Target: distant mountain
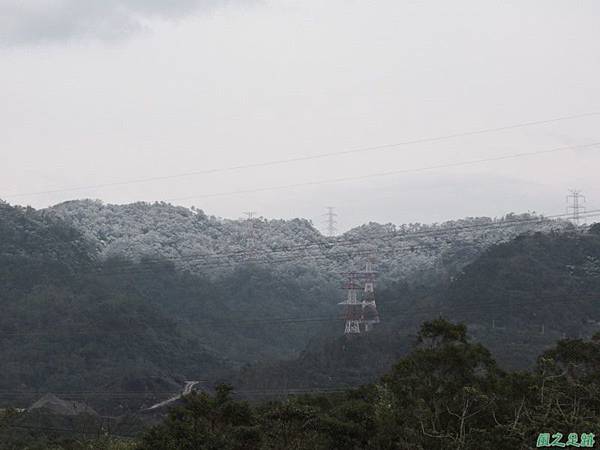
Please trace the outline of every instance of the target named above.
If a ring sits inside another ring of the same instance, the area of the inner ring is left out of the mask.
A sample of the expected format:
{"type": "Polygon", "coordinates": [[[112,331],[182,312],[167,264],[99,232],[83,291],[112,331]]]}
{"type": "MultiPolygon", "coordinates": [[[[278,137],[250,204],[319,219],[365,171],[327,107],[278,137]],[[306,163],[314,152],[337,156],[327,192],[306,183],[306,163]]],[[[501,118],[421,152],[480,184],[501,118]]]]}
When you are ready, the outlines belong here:
{"type": "Polygon", "coordinates": [[[240,390],[259,392],[268,388],[289,391],[305,388],[351,386],[374,380],[391,368],[395,361],[410,349],[421,323],[441,316],[467,324],[474,339],[487,346],[503,367],[513,369],[531,369],[535,364],[538,356],[564,338],[589,338],[600,331],[600,223],[584,231],[527,234],[489,248],[467,266],[447,285],[416,289],[402,283],[377,292],[382,321],[371,334],[315,340],[296,360],[254,365],[228,378],[240,390]]]}
{"type": "MultiPolygon", "coordinates": [[[[163,259],[141,259],[137,262],[115,257],[101,257],[96,244],[70,225],[45,211],[12,207],[2,203],[0,213],[0,357],[2,363],[0,382],[0,401],[3,405],[26,406],[41,392],[111,392],[116,385],[126,391],[141,389],[143,393],[161,384],[175,390],[187,379],[204,379],[229,367],[264,359],[289,357],[300,351],[317,327],[313,326],[307,331],[301,320],[312,315],[334,315],[337,289],[313,269],[297,266],[276,273],[254,264],[244,264],[220,276],[211,278],[178,270],[171,261],[163,259]],[[281,317],[299,318],[301,323],[279,323],[281,317]],[[145,383],[149,378],[157,379],[157,383],[145,383]],[[269,326],[262,325],[262,321],[272,321],[269,326]]],[[[132,397],[112,396],[110,404],[133,405],[132,397]]],[[[106,405],[106,398],[99,396],[90,400],[94,407],[106,405]]],[[[151,402],[157,400],[151,396],[142,400],[151,402]]]]}
{"type": "MultiPolygon", "coordinates": [[[[23,407],[37,391],[88,390],[96,391],[113,380],[126,376],[141,376],[149,373],[165,377],[192,372],[204,373],[226,367],[226,363],[194,337],[187,336],[172,315],[156,301],[151,301],[137,290],[142,287],[126,274],[142,276],[139,266],[126,261],[100,261],[93,244],[72,227],[45,213],[28,208],[16,208],[0,204],[0,349],[2,368],[0,372],[0,390],[11,393],[8,398],[0,398],[5,403],[10,400],[23,407]]],[[[170,274],[163,266],[161,273],[162,278],[179,276],[172,269],[170,274]]]]}
{"type": "Polygon", "coordinates": [[[315,390],[316,391],[353,387],[372,382],[391,368],[397,361],[411,350],[415,335],[405,334],[401,329],[392,334],[388,330],[376,329],[372,332],[362,336],[346,336],[342,335],[321,339],[315,339],[295,360],[269,361],[245,367],[240,370],[223,377],[219,380],[233,385],[239,396],[252,400],[259,398],[284,397],[290,393],[315,390]]]}
{"type": "Polygon", "coordinates": [[[93,241],[84,237],[80,231],[51,214],[37,211],[32,208],[14,207],[0,201],[0,255],[2,291],[0,295],[7,294],[7,290],[18,287],[14,284],[8,284],[8,279],[23,286],[28,284],[28,280],[44,276],[63,277],[82,267],[90,267],[98,255],[93,241]]]}
{"type": "Polygon", "coordinates": [[[451,285],[443,301],[448,317],[464,321],[475,336],[495,353],[499,362],[507,366],[516,368],[533,365],[536,355],[562,337],[574,338],[589,337],[600,330],[600,233],[597,224],[587,232],[555,233],[521,236],[510,242],[492,247],[473,263],[467,266],[451,285]]]}
{"type": "MultiPolygon", "coordinates": [[[[293,362],[297,356],[318,375],[320,365],[342,340],[323,351],[314,343],[326,336],[340,337],[343,324],[339,319],[341,271],[360,268],[368,256],[374,253],[379,274],[377,297],[384,320],[367,359],[353,362],[356,374],[340,372],[337,376],[360,382],[366,380],[363,368],[376,367],[383,370],[417,324],[419,306],[445,304],[438,298],[453,277],[462,278],[461,271],[490,246],[510,239],[522,232],[569,228],[567,223],[543,220],[534,216],[508,216],[498,220],[479,218],[428,226],[419,224],[403,226],[369,224],[334,238],[324,237],[307,220],[225,220],[207,216],[201,211],[160,204],[105,205],[94,201],[74,201],[41,211],[0,203],[0,357],[4,367],[0,374],[0,391],[17,393],[8,397],[0,395],[1,404],[28,406],[38,393],[53,392],[60,396],[71,391],[137,391],[174,390],[186,380],[219,379],[232,368],[285,359],[293,362]],[[390,339],[395,326],[403,332],[390,339]],[[398,309],[405,315],[397,318],[398,309]]],[[[107,406],[133,408],[154,398],[96,398],[88,401],[99,413],[107,406]]],[[[330,359],[344,365],[344,354],[330,359]]]]}
{"type": "Polygon", "coordinates": [[[506,241],[526,232],[570,229],[571,225],[567,221],[549,220],[530,214],[510,215],[497,219],[483,217],[469,218],[430,225],[420,224],[397,225],[370,223],[353,229],[340,236],[332,238],[324,236],[306,219],[282,220],[229,220],[206,215],[202,210],[173,206],[166,203],[136,203],[125,205],[112,205],[90,200],[79,200],[59,204],[46,211],[71,224],[99,248],[103,257],[117,256],[137,260],[145,256],[170,258],[177,266],[194,272],[213,273],[228,270],[236,263],[250,259],[258,260],[270,265],[275,271],[304,263],[338,279],[340,271],[356,270],[363,267],[367,257],[374,256],[380,275],[380,284],[402,280],[412,283],[434,283],[451,277],[489,246],[506,241]]]}

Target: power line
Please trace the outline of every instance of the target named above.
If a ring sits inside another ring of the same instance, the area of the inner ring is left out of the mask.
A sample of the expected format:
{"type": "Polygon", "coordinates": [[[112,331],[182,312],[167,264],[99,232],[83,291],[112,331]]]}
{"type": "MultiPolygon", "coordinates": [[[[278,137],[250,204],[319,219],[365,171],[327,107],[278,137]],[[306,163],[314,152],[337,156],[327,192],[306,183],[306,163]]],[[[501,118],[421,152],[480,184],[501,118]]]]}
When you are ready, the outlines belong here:
{"type": "Polygon", "coordinates": [[[4,424],[0,424],[0,430],[4,427],[16,429],[35,431],[42,431],[51,432],[72,434],[86,436],[95,436],[112,437],[128,439],[139,437],[139,436],[132,434],[122,434],[107,433],[107,430],[100,427],[93,431],[77,430],[73,428],[64,428],[27,425],[4,424]]]}
{"type": "MultiPolygon", "coordinates": [[[[412,321],[419,320],[419,317],[446,314],[450,317],[471,312],[486,313],[496,310],[504,312],[508,309],[515,309],[515,307],[530,307],[534,306],[574,304],[574,302],[565,298],[565,293],[546,295],[534,300],[529,300],[525,303],[520,305],[511,300],[511,295],[503,296],[508,300],[504,303],[498,303],[498,299],[491,299],[470,304],[457,305],[449,304],[427,305],[409,308],[404,307],[384,306],[383,311],[387,319],[397,320],[408,319],[412,321]],[[400,314],[392,314],[398,312],[400,314]]],[[[130,395],[135,396],[158,395],[169,395],[173,392],[157,391],[64,391],[56,394],[63,396],[111,396],[130,395]]],[[[0,390],[0,396],[30,396],[44,394],[44,392],[36,391],[20,391],[0,390]]],[[[576,295],[576,303],[578,304],[582,301],[593,301],[597,302],[600,298],[598,294],[576,295]]],[[[306,320],[330,320],[341,321],[344,317],[322,317],[318,318],[309,318],[306,320]]],[[[264,322],[264,319],[256,319],[256,323],[264,322]]],[[[519,291],[507,294],[518,295],[519,291]]],[[[200,380],[205,384],[209,380],[200,380]]],[[[570,295],[577,294],[571,291],[570,295]]],[[[284,319],[287,323],[289,318],[284,319]]],[[[235,323],[240,321],[231,321],[235,323]]]]}
{"type": "MultiPolygon", "coordinates": [[[[536,300],[528,300],[525,305],[516,305],[509,303],[500,303],[495,299],[480,301],[473,305],[447,305],[443,304],[422,306],[409,308],[405,306],[397,307],[391,307],[387,304],[380,305],[379,315],[382,320],[389,320],[414,319],[420,316],[432,316],[440,313],[455,317],[457,313],[465,314],[471,312],[489,312],[493,310],[503,310],[521,306],[562,305],[566,303],[564,293],[554,295],[546,295],[536,300]]],[[[263,324],[289,324],[294,323],[303,324],[313,322],[343,322],[346,318],[342,315],[327,315],[329,316],[262,318],[200,320],[192,322],[196,325],[201,325],[216,328],[223,325],[245,325],[253,326],[263,324]]],[[[19,336],[23,337],[36,336],[109,335],[138,334],[141,330],[135,333],[131,330],[102,330],[90,332],[86,331],[36,332],[2,333],[0,337],[6,338],[19,336]]],[[[600,300],[600,295],[578,295],[576,300],[600,300]]],[[[154,326],[148,330],[163,328],[160,326],[154,326]]]]}
{"type": "MultiPolygon", "coordinates": [[[[241,396],[294,395],[345,392],[356,387],[346,384],[337,385],[282,388],[238,389],[233,392],[234,395],[241,396]]],[[[492,306],[498,309],[515,308],[510,304],[499,304],[495,300],[480,302],[473,306],[466,305],[455,307],[449,305],[431,306],[419,308],[409,312],[404,308],[399,316],[389,316],[397,319],[401,315],[414,321],[419,315],[423,315],[426,311],[431,314],[447,312],[458,313],[476,312],[481,313],[491,311],[485,306],[492,306]]],[[[160,391],[131,392],[99,391],[65,391],[55,394],[65,398],[78,398],[82,399],[89,398],[146,398],[150,396],[160,397],[170,395],[177,395],[177,393],[160,391]]],[[[564,294],[551,297],[546,296],[536,300],[527,302],[525,306],[556,304],[565,304],[564,294]]],[[[26,398],[37,395],[43,395],[47,392],[39,391],[11,391],[5,390],[0,392],[0,398],[14,397],[26,398]]],[[[588,295],[584,297],[578,296],[577,300],[599,300],[598,295],[588,295]]],[[[530,336],[533,334],[523,332],[523,334],[530,336]]],[[[530,330],[537,326],[531,325],[530,330]]],[[[206,379],[201,382],[208,382],[206,379]]]]}
{"type": "MultiPolygon", "coordinates": [[[[270,254],[285,253],[305,250],[313,248],[327,250],[346,245],[352,245],[379,238],[379,243],[385,243],[397,238],[406,239],[445,235],[449,233],[475,229],[500,228],[535,223],[552,222],[560,218],[570,217],[571,213],[557,214],[533,217],[525,219],[519,217],[513,220],[490,221],[484,224],[479,223],[456,226],[434,225],[426,230],[406,233],[397,231],[371,234],[367,236],[358,238],[356,237],[338,238],[334,241],[326,240],[276,248],[264,249],[260,252],[265,256],[270,254]]],[[[231,252],[222,252],[182,255],[170,257],[166,256],[151,257],[146,255],[141,255],[141,263],[148,264],[154,263],[161,264],[165,262],[202,260],[208,262],[208,258],[232,258],[246,256],[249,250],[242,249],[231,252]]],[[[592,217],[600,214],[600,209],[587,211],[587,216],[592,217]]],[[[128,260],[123,263],[128,267],[132,262],[128,260]]],[[[80,235],[75,240],[64,242],[76,242],[80,239],[80,235]]]]}
{"type": "MultiPolygon", "coordinates": [[[[450,233],[476,228],[501,228],[516,225],[525,225],[532,222],[539,223],[552,220],[551,216],[547,217],[513,221],[495,222],[483,224],[476,224],[410,233],[396,233],[374,234],[364,237],[338,240],[334,242],[314,242],[271,249],[264,249],[260,252],[260,256],[266,257],[280,253],[284,254],[306,250],[332,250],[341,247],[353,245],[374,239],[378,239],[378,243],[389,243],[395,239],[405,240],[425,237],[446,235],[450,233]]],[[[169,262],[196,262],[196,268],[213,268],[229,266],[238,262],[237,260],[219,260],[219,258],[235,258],[240,259],[249,254],[250,250],[240,250],[236,252],[204,254],[194,254],[183,256],[150,258],[145,257],[138,263],[138,267],[131,268],[132,261],[127,260],[119,264],[112,265],[109,270],[101,268],[94,268],[90,270],[78,271],[76,275],[88,274],[108,274],[142,273],[148,270],[153,270],[152,264],[159,265],[169,262]],[[211,263],[210,259],[215,259],[211,263]]],[[[336,257],[335,253],[325,255],[300,255],[292,256],[293,259],[309,260],[322,257],[327,258],[336,257]]],[[[347,254],[342,248],[338,255],[343,256],[347,254]]],[[[560,214],[555,217],[564,216],[568,214],[560,214]]],[[[411,247],[418,248],[413,243],[411,247]]],[[[274,261],[284,261],[282,258],[274,261]]],[[[354,251],[350,247],[347,251],[354,251]]]]}
{"type": "MultiPolygon", "coordinates": [[[[164,391],[124,391],[120,392],[110,391],[68,391],[60,392],[52,391],[52,394],[66,399],[73,398],[82,398],[98,396],[125,397],[136,397],[159,396],[177,395],[182,392],[164,391]]],[[[7,396],[31,396],[33,397],[42,395],[46,395],[49,391],[0,391],[0,397],[7,396]]]]}
{"type": "Polygon", "coordinates": [[[496,157],[484,158],[451,163],[426,166],[409,169],[405,169],[381,172],[364,175],[343,177],[330,179],[273,186],[229,191],[218,192],[207,194],[170,198],[163,200],[168,202],[173,201],[221,197],[244,194],[265,192],[303,187],[316,186],[326,184],[332,184],[376,178],[397,175],[422,172],[439,169],[451,168],[478,164],[488,162],[507,160],[571,150],[590,148],[600,145],[600,141],[579,145],[561,147],[539,151],[515,153],[496,157]]]}
{"type": "MultiPolygon", "coordinates": [[[[347,238],[332,242],[316,242],[272,249],[265,249],[255,252],[255,261],[278,262],[284,262],[290,259],[280,258],[271,260],[265,259],[272,255],[286,254],[308,250],[336,250],[337,253],[327,253],[319,255],[297,255],[291,256],[291,260],[299,259],[303,260],[332,259],[338,256],[342,257],[347,256],[350,251],[352,256],[364,255],[365,251],[370,254],[373,250],[358,251],[352,248],[344,249],[346,247],[375,240],[377,244],[400,244],[408,240],[430,237],[437,238],[463,231],[478,229],[484,230],[489,229],[493,230],[548,222],[552,222],[556,219],[570,216],[570,212],[549,216],[481,224],[473,224],[407,233],[388,232],[381,234],[372,234],[368,236],[357,238],[347,238]]],[[[152,264],[163,264],[167,262],[185,262],[194,263],[196,269],[203,268],[214,268],[235,266],[242,259],[251,253],[250,249],[226,253],[197,254],[173,257],[146,258],[137,264],[141,266],[131,268],[131,261],[115,265],[108,270],[95,268],[87,273],[103,275],[134,273],[143,273],[148,270],[153,270],[152,264]],[[230,258],[222,261],[218,258],[230,258]]],[[[427,248],[431,245],[405,242],[412,249],[427,248]]],[[[378,252],[393,252],[407,249],[400,247],[386,250],[379,249],[378,252]]],[[[600,210],[590,210],[585,217],[591,217],[599,214],[600,210]]],[[[81,271],[76,275],[82,275],[81,271]]]]}
{"type": "MultiPolygon", "coordinates": [[[[400,171],[386,172],[384,173],[367,175],[359,177],[354,177],[323,181],[326,182],[335,182],[346,181],[350,179],[357,179],[370,178],[376,176],[383,176],[414,171],[427,170],[444,167],[451,167],[469,164],[473,164],[486,161],[500,160],[514,158],[536,154],[540,154],[573,149],[580,148],[585,148],[600,145],[600,142],[596,142],[589,144],[574,146],[563,147],[546,150],[508,155],[499,157],[468,161],[455,163],[444,165],[431,166],[415,169],[408,169],[400,171]]],[[[283,186],[287,187],[305,185],[319,184],[321,182],[310,182],[308,183],[304,183],[293,185],[283,186]]],[[[263,190],[277,189],[281,187],[273,187],[271,188],[264,188],[263,190]]],[[[252,192],[250,191],[233,191],[235,193],[252,192]]],[[[253,217],[253,211],[249,218],[253,217]]]]}
{"type": "MultiPolygon", "coordinates": [[[[144,394],[132,393],[125,392],[115,395],[109,391],[103,391],[99,392],[89,392],[85,394],[70,393],[68,392],[58,393],[54,392],[52,393],[66,400],[73,399],[98,398],[106,397],[107,398],[127,398],[148,397],[161,397],[181,395],[181,392],[148,392],[144,394]]],[[[44,391],[32,393],[33,392],[21,392],[15,391],[7,393],[0,393],[0,397],[5,397],[22,398],[33,397],[48,394],[44,391]]],[[[317,390],[321,391],[334,389],[338,390],[342,387],[317,387],[313,388],[294,388],[286,389],[287,392],[306,391],[310,389],[311,393],[317,390]]],[[[236,390],[232,393],[241,393],[241,394],[265,392],[282,392],[284,389],[275,388],[277,389],[243,390],[236,390]]]]}
{"type": "MultiPolygon", "coordinates": [[[[521,226],[533,223],[539,223],[550,222],[554,219],[571,215],[563,213],[550,216],[480,224],[471,224],[459,226],[433,229],[410,233],[386,232],[382,234],[372,234],[366,237],[341,239],[333,243],[329,242],[318,242],[265,250],[256,253],[256,260],[281,253],[283,254],[313,249],[328,250],[328,253],[317,255],[296,255],[286,258],[281,258],[266,260],[272,263],[278,263],[295,260],[305,261],[322,259],[328,261],[333,261],[337,257],[347,257],[349,253],[353,256],[365,255],[369,256],[372,250],[359,251],[351,248],[345,250],[339,247],[354,245],[363,242],[377,239],[377,244],[390,243],[397,245],[409,240],[427,237],[432,237],[436,238],[446,236],[452,233],[476,229],[500,229],[513,226],[521,226]],[[332,249],[336,249],[337,253],[331,253],[332,249]],[[392,242],[397,239],[401,242],[392,242]]],[[[152,264],[162,264],[166,262],[186,261],[195,264],[196,269],[207,268],[232,267],[239,263],[233,258],[242,258],[250,253],[250,249],[227,253],[199,254],[168,258],[162,257],[155,259],[145,259],[140,262],[137,267],[131,267],[132,261],[114,265],[109,268],[96,268],[80,271],[71,275],[79,277],[86,274],[102,276],[125,275],[141,275],[153,270],[152,264]],[[219,260],[219,258],[230,258],[230,260],[219,260]]],[[[407,249],[400,247],[388,249],[378,249],[379,253],[393,253],[407,249]]],[[[431,247],[427,244],[419,245],[413,243],[405,242],[412,250],[431,247]]],[[[600,210],[592,210],[587,213],[586,217],[597,215],[600,210]]]]}
{"type": "MultiPolygon", "coordinates": [[[[357,244],[376,240],[375,244],[389,244],[397,246],[387,249],[377,249],[378,254],[393,254],[399,251],[426,249],[431,248],[433,244],[413,242],[409,241],[421,238],[443,238],[462,231],[479,230],[495,230],[512,227],[525,226],[529,224],[540,224],[571,215],[569,212],[550,216],[480,224],[473,224],[407,233],[387,232],[380,234],[372,234],[366,237],[342,239],[332,243],[322,242],[304,244],[273,249],[266,249],[253,253],[249,250],[243,250],[227,253],[201,254],[167,258],[145,259],[133,266],[131,261],[113,265],[107,269],[101,267],[78,271],[70,275],[79,278],[86,274],[98,276],[133,275],[143,275],[156,269],[155,265],[160,265],[166,262],[184,262],[193,263],[195,269],[210,269],[234,267],[248,255],[253,254],[255,258],[254,262],[280,263],[298,260],[305,261],[314,261],[323,260],[333,262],[338,257],[342,258],[364,256],[370,256],[374,249],[357,249],[349,247],[357,244]],[[312,249],[328,251],[317,255],[292,254],[312,249]],[[276,254],[290,254],[290,256],[267,259],[276,254]],[[407,246],[401,248],[400,243],[407,246]]],[[[585,217],[591,217],[599,214],[600,210],[590,210],[585,217]]]]}
{"type": "Polygon", "coordinates": [[[388,150],[400,147],[446,140],[503,131],[588,117],[599,116],[600,112],[591,112],[587,113],[564,116],[549,119],[517,123],[505,126],[488,128],[454,133],[432,137],[422,138],[393,143],[347,150],[275,160],[266,161],[257,163],[242,164],[225,167],[186,172],[175,174],[126,180],[118,182],[103,183],[92,185],[72,187],[24,193],[6,194],[4,198],[15,198],[94,189],[143,183],[217,173],[288,164],[292,163],[367,152],[388,150]]]}

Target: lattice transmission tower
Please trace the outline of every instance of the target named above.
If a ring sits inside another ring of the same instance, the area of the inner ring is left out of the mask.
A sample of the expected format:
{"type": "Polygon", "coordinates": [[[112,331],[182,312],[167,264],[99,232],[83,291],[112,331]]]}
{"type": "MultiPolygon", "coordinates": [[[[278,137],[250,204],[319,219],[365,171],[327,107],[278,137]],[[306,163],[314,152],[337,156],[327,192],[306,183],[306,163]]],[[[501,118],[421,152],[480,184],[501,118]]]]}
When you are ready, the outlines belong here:
{"type": "Polygon", "coordinates": [[[364,278],[364,297],[362,303],[362,321],[364,325],[364,331],[367,332],[371,330],[375,324],[380,322],[379,316],[376,305],[374,288],[376,273],[373,268],[373,262],[370,258],[366,264],[365,272],[363,272],[364,278]]]}
{"type": "Polygon", "coordinates": [[[344,332],[346,335],[353,334],[361,334],[362,306],[358,299],[358,292],[361,291],[361,287],[356,280],[356,272],[348,272],[343,274],[347,277],[347,280],[343,287],[347,292],[347,297],[345,301],[338,303],[345,306],[344,318],[345,320],[345,328],[344,332]]]}
{"type": "Polygon", "coordinates": [[[246,229],[247,237],[246,235],[247,247],[246,260],[255,260],[257,257],[257,245],[255,225],[256,211],[247,211],[243,214],[247,216],[246,225],[246,229]]]}
{"type": "Polygon", "coordinates": [[[585,196],[581,195],[581,191],[572,189],[569,194],[566,198],[568,204],[567,209],[567,213],[572,213],[571,219],[578,227],[580,224],[581,214],[585,212],[585,206],[582,205],[586,202],[585,196]]]}
{"type": "Polygon", "coordinates": [[[326,207],[327,212],[324,214],[326,218],[326,224],[327,228],[326,229],[327,235],[331,237],[335,235],[337,231],[336,227],[337,223],[335,209],[334,207],[330,206],[326,207]]]}
{"type": "Polygon", "coordinates": [[[371,259],[367,263],[364,271],[348,272],[342,274],[348,278],[343,287],[347,292],[347,299],[339,304],[345,306],[344,316],[345,322],[345,327],[344,331],[345,335],[366,333],[372,330],[373,326],[380,322],[375,299],[375,281],[376,273],[373,268],[373,263],[371,259]],[[358,293],[362,294],[360,300],[358,293]]]}

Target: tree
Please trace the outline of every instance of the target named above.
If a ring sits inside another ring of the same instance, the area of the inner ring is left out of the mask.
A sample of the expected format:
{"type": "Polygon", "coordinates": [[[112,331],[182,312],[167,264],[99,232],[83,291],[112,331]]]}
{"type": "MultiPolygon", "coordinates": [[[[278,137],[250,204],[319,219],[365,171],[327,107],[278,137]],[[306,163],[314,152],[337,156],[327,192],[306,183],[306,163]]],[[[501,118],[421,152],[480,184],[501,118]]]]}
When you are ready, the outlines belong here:
{"type": "Polygon", "coordinates": [[[396,410],[397,434],[388,438],[388,442],[393,443],[389,448],[415,449],[476,448],[475,430],[491,425],[490,412],[495,399],[493,392],[502,374],[486,349],[479,344],[467,343],[465,327],[438,319],[423,324],[418,337],[418,343],[426,344],[398,363],[389,375],[383,378],[383,389],[391,392],[396,410]]]}
{"type": "Polygon", "coordinates": [[[591,235],[592,234],[600,235],[600,223],[594,223],[594,224],[590,226],[588,231],[591,235]]]}
{"type": "Polygon", "coordinates": [[[143,438],[138,450],[253,450],[259,448],[260,437],[255,413],[247,403],[234,401],[231,397],[231,387],[227,385],[218,385],[214,397],[204,393],[193,393],[183,399],[183,404],[171,410],[165,422],[153,428],[143,438]]]}

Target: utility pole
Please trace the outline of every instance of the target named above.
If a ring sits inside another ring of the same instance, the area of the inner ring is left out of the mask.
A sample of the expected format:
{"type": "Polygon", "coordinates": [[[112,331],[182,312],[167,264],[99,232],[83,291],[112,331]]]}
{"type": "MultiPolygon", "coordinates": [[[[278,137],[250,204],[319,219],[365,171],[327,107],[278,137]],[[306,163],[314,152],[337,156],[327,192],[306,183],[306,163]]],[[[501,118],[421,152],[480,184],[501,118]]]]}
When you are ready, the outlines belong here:
{"type": "Polygon", "coordinates": [[[336,219],[337,215],[334,211],[334,207],[328,206],[327,208],[326,206],[327,212],[325,215],[327,220],[327,235],[331,237],[335,235],[336,231],[337,231],[335,226],[337,223],[336,219]]]}
{"type": "Polygon", "coordinates": [[[576,226],[580,226],[581,213],[585,212],[585,206],[581,205],[586,202],[585,196],[581,195],[581,191],[579,190],[572,189],[569,194],[566,198],[568,204],[567,209],[567,213],[570,213],[572,210],[572,220],[576,226]]]}

